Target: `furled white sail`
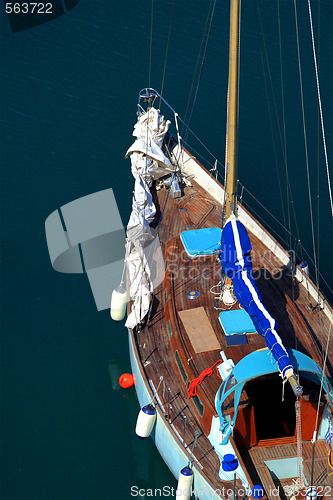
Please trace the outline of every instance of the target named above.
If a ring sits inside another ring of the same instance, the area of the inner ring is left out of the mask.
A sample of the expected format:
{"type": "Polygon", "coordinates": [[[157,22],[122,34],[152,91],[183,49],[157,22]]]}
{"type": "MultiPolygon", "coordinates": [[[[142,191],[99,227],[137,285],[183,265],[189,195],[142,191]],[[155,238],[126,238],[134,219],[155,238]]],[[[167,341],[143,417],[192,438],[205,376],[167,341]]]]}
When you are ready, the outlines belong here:
{"type": "Polygon", "coordinates": [[[153,281],[156,283],[151,274],[151,262],[159,259],[158,255],[161,251],[159,245],[157,236],[150,226],[156,214],[156,210],[150,190],[153,181],[172,172],[174,167],[162,151],[164,137],[168,130],[171,121],[165,121],[158,109],[150,108],[146,112],[140,115],[135,125],[133,135],[137,138],[126,153],[126,157],[131,156],[131,169],[135,180],[135,184],[132,205],[132,211],[127,228],[127,265],[130,282],[129,289],[129,295],[132,302],[131,311],[126,322],[127,328],[133,328],[142,321],[148,312],[153,290],[153,281]]]}

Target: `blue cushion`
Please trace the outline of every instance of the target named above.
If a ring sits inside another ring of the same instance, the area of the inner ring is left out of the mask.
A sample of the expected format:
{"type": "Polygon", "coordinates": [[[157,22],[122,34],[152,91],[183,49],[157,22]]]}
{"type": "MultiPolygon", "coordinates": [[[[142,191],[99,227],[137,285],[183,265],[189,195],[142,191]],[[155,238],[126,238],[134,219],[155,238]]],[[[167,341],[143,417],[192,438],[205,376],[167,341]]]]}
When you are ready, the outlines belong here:
{"type": "Polygon", "coordinates": [[[215,227],[213,228],[204,228],[195,230],[191,230],[183,231],[180,236],[181,240],[186,251],[189,257],[194,257],[199,256],[210,255],[214,254],[215,250],[219,250],[221,241],[221,228],[215,227]]]}
{"type": "Polygon", "coordinates": [[[229,347],[239,345],[247,345],[248,343],[247,338],[245,334],[235,334],[227,336],[226,335],[225,339],[227,347],[229,347]]]}
{"type": "Polygon", "coordinates": [[[243,309],[238,309],[236,310],[232,310],[222,311],[219,315],[219,320],[224,331],[226,336],[237,334],[255,333],[256,331],[255,327],[249,314],[243,309]]]}

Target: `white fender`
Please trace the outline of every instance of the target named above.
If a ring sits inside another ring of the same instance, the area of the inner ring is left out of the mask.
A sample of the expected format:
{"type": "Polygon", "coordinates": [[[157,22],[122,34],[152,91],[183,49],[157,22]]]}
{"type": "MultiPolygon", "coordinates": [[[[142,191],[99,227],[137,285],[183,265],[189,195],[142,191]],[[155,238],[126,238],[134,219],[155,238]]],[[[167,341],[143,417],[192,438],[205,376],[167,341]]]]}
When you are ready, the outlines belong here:
{"type": "Polygon", "coordinates": [[[152,404],[148,404],[141,409],[138,415],[135,432],[140,439],[144,439],[149,436],[154,426],[156,419],[156,408],[152,404]]]}
{"type": "Polygon", "coordinates": [[[113,290],[111,300],[110,315],[113,320],[117,321],[121,321],[124,317],[126,312],[127,296],[127,292],[120,286],[113,290]]]}
{"type": "Polygon", "coordinates": [[[194,474],[192,469],[188,466],[186,466],[180,471],[178,483],[177,488],[177,500],[190,500],[191,498],[192,489],[194,474]]]}

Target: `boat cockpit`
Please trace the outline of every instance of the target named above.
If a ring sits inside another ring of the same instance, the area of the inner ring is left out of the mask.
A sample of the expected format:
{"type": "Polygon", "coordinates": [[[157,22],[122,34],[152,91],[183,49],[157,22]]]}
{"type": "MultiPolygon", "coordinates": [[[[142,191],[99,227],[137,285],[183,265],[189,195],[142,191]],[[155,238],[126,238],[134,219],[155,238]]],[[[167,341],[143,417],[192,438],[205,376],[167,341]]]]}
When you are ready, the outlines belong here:
{"type": "MultiPolygon", "coordinates": [[[[268,349],[262,349],[253,352],[241,360],[224,380],[216,396],[216,407],[219,417],[223,440],[221,444],[226,444],[231,433],[233,433],[234,440],[239,449],[270,444],[277,440],[281,443],[286,442],[296,442],[297,437],[296,430],[295,396],[290,386],[282,382],[277,365],[268,349]]],[[[316,424],[318,407],[318,439],[323,439],[325,434],[327,425],[325,408],[329,402],[333,404],[333,392],[332,387],[326,377],[322,377],[322,372],[320,368],[310,357],[296,350],[288,349],[288,353],[295,368],[299,374],[300,380],[304,388],[304,395],[300,397],[302,430],[302,440],[312,440],[316,424]],[[320,391],[322,381],[324,390],[320,391]],[[319,407],[317,400],[321,397],[319,407]]]]}

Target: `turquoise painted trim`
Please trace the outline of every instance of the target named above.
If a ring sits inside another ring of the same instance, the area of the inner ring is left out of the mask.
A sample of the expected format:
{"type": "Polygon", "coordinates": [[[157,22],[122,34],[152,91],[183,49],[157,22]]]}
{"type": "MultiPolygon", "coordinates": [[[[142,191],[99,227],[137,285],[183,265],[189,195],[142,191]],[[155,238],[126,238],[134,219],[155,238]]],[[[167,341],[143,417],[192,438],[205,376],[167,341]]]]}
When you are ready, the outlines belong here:
{"type": "MultiPolygon", "coordinates": [[[[273,358],[270,351],[267,349],[255,351],[246,356],[238,363],[231,372],[239,383],[241,382],[245,382],[263,375],[277,372],[278,374],[279,370],[276,362],[273,358]]],[[[311,372],[321,376],[322,372],[318,365],[308,356],[300,352],[293,349],[287,349],[288,354],[294,368],[302,371],[311,372]]]]}
{"type": "MultiPolygon", "coordinates": [[[[184,452],[177,437],[173,433],[172,429],[160,412],[158,407],[156,423],[152,433],[152,437],[158,450],[164,461],[176,479],[178,478],[180,471],[188,462],[188,457],[184,452]]],[[[142,378],[137,360],[134,354],[134,348],[132,344],[131,336],[129,331],[129,349],[132,372],[135,376],[135,387],[140,406],[143,406],[151,401],[151,397],[150,393],[151,389],[147,382],[142,378]]],[[[200,472],[200,469],[194,464],[193,470],[194,474],[194,483],[193,488],[197,498],[200,500],[224,500],[216,491],[215,492],[200,472]]],[[[134,431],[134,423],[133,425],[133,433],[134,431]]],[[[218,471],[215,472],[218,476],[218,471]]]]}
{"type": "MultiPolygon", "coordinates": [[[[233,426],[237,418],[238,407],[241,394],[244,386],[247,381],[272,373],[279,373],[278,366],[267,347],[266,349],[255,351],[241,359],[233,369],[228,377],[219,388],[216,398],[216,407],[220,420],[221,427],[225,427],[225,434],[227,434],[225,423],[222,413],[222,405],[226,398],[234,392],[234,415],[232,420],[233,426]],[[226,390],[228,384],[232,379],[233,376],[235,383],[230,389],[226,390]]],[[[287,349],[288,354],[294,368],[298,370],[303,376],[318,384],[321,384],[322,370],[312,358],[300,352],[293,349],[287,349]]],[[[332,387],[325,376],[322,385],[332,403],[333,401],[333,394],[332,387]]]]}
{"type": "Polygon", "coordinates": [[[271,460],[264,461],[264,462],[270,471],[272,475],[273,479],[285,479],[297,477],[298,473],[297,468],[297,457],[290,457],[285,459],[271,460]]]}

